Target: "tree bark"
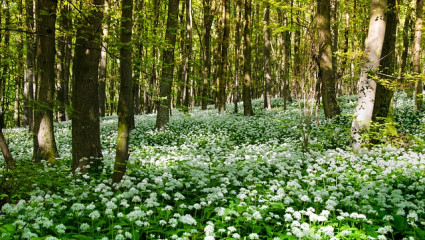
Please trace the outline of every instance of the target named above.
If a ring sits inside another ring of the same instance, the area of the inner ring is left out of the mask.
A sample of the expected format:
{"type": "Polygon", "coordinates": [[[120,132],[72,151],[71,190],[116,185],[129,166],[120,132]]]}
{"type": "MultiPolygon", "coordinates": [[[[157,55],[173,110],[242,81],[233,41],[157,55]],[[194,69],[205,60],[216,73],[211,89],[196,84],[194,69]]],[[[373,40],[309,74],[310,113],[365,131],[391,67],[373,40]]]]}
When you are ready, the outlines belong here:
{"type": "MultiPolygon", "coordinates": [[[[414,41],[413,64],[413,72],[417,74],[421,74],[421,67],[420,63],[421,49],[422,27],[423,22],[422,18],[423,12],[423,7],[424,5],[423,0],[417,0],[416,3],[416,13],[415,34],[414,41]]],[[[423,97],[422,93],[423,91],[423,87],[422,78],[420,77],[419,76],[415,84],[415,108],[416,110],[420,110],[422,109],[423,101],[423,97]]]]}
{"type": "Polygon", "coordinates": [[[382,52],[382,48],[384,40],[386,26],[385,17],[385,12],[387,5],[387,0],[372,0],[370,6],[370,16],[368,36],[367,37],[365,47],[365,54],[367,58],[361,72],[361,75],[358,84],[358,98],[351,130],[351,145],[356,152],[360,152],[362,147],[363,139],[362,134],[367,131],[368,131],[372,117],[373,109],[375,98],[376,83],[370,72],[378,69],[382,52]]]}
{"type": "Polygon", "coordinates": [[[393,96],[393,92],[394,86],[391,85],[396,77],[395,75],[396,63],[396,39],[397,19],[396,0],[387,0],[386,28],[383,46],[382,51],[382,57],[380,63],[379,72],[383,74],[378,78],[386,80],[386,84],[381,84],[380,80],[377,83],[375,99],[373,110],[372,120],[377,121],[383,123],[385,119],[388,115],[390,110],[391,101],[393,96]]]}
{"type": "Polygon", "coordinates": [[[176,39],[178,20],[178,16],[179,0],[169,0],[168,7],[168,14],[166,31],[165,35],[166,47],[163,51],[163,59],[162,74],[160,84],[160,103],[158,107],[158,110],[156,122],[156,128],[159,130],[163,129],[168,124],[169,120],[169,110],[171,106],[171,92],[173,79],[174,65],[174,51],[176,39]]]}
{"type": "MultiPolygon", "coordinates": [[[[33,127],[33,113],[32,102],[34,99],[34,91],[33,87],[34,79],[34,72],[35,58],[34,51],[35,53],[34,38],[32,33],[26,33],[26,46],[27,50],[26,53],[24,81],[24,104],[23,125],[29,128],[29,131],[32,131],[33,127]]],[[[25,0],[26,10],[26,25],[29,32],[35,31],[34,22],[34,10],[33,12],[34,5],[33,0],[25,0]]]]}
{"type": "Polygon", "coordinates": [[[95,171],[100,168],[102,155],[100,141],[99,105],[98,98],[92,96],[98,96],[98,71],[100,55],[100,43],[102,28],[103,8],[104,4],[104,0],[90,0],[83,3],[83,7],[91,9],[86,17],[79,19],[73,63],[73,71],[74,75],[72,100],[74,112],[72,116],[72,150],[73,154],[72,165],[72,170],[82,172],[91,171],[95,171]]]}
{"type": "Polygon", "coordinates": [[[411,16],[412,8],[410,7],[408,7],[404,24],[403,31],[403,49],[401,59],[401,63],[399,71],[399,77],[401,78],[404,74],[406,70],[407,66],[407,60],[409,51],[410,39],[409,34],[411,26],[411,20],[412,22],[411,16]]]}
{"type": "Polygon", "coordinates": [[[39,85],[37,90],[38,94],[38,101],[35,107],[35,116],[34,127],[36,135],[34,145],[34,158],[36,162],[40,161],[42,159],[47,160],[52,163],[54,163],[59,155],[57,149],[55,141],[53,121],[53,101],[55,85],[55,56],[56,52],[55,47],[55,26],[56,18],[57,0],[38,0],[37,13],[37,34],[37,52],[36,56],[37,62],[37,80],[39,85]]]}
{"type": "Polygon", "coordinates": [[[191,93],[192,86],[191,81],[192,69],[192,44],[193,46],[192,37],[193,28],[192,13],[192,0],[186,0],[186,26],[185,53],[184,72],[184,87],[185,85],[184,92],[185,90],[183,102],[184,108],[184,112],[188,112],[190,108],[190,99],[192,98],[191,93]]]}
{"type": "Polygon", "coordinates": [[[240,65],[240,50],[241,40],[240,31],[242,23],[241,24],[242,13],[241,8],[242,0],[236,0],[236,22],[235,43],[235,76],[234,97],[234,113],[238,113],[239,90],[240,65]]]}
{"type": "Polygon", "coordinates": [[[202,98],[202,110],[206,110],[208,103],[208,91],[210,87],[211,67],[211,29],[214,17],[212,12],[215,6],[215,0],[203,0],[204,18],[204,29],[203,36],[204,41],[203,54],[203,75],[202,98]]]}
{"type": "Polygon", "coordinates": [[[0,148],[3,156],[5,160],[6,164],[8,168],[9,169],[13,169],[16,165],[14,160],[11,154],[6,141],[3,134],[2,129],[0,126],[0,148]]]}
{"type": "Polygon", "coordinates": [[[244,67],[243,72],[244,76],[243,91],[243,95],[244,115],[249,116],[253,115],[252,105],[251,98],[251,83],[252,85],[251,76],[251,0],[245,0],[244,27],[244,67]]]}
{"type": "Polygon", "coordinates": [[[102,41],[100,58],[99,73],[99,93],[98,97],[99,105],[99,113],[100,117],[104,117],[106,113],[105,109],[106,105],[106,92],[107,70],[107,63],[108,59],[107,54],[108,39],[107,41],[109,30],[110,25],[109,22],[109,17],[108,13],[109,9],[109,1],[107,0],[105,2],[105,12],[104,10],[106,20],[102,27],[103,28],[102,35],[102,41]]]}
{"type": "Polygon", "coordinates": [[[132,92],[133,94],[132,67],[132,26],[133,4],[133,0],[122,0],[121,34],[120,36],[121,40],[120,57],[120,89],[118,107],[118,132],[116,153],[113,177],[113,182],[116,183],[121,181],[126,170],[126,166],[129,156],[129,136],[132,124],[133,108],[133,99],[132,92]]]}
{"type": "Polygon", "coordinates": [[[229,43],[229,38],[230,28],[229,24],[230,14],[230,0],[222,0],[222,8],[224,13],[223,16],[224,18],[222,22],[224,24],[221,28],[222,32],[223,30],[222,37],[220,40],[221,45],[220,60],[217,79],[218,81],[218,101],[219,113],[225,113],[226,109],[226,85],[227,63],[227,59],[229,43]]]}
{"type": "Polygon", "coordinates": [[[264,104],[264,108],[270,110],[271,108],[271,65],[270,60],[271,56],[271,42],[270,37],[271,39],[270,22],[270,3],[266,2],[265,4],[264,13],[264,69],[265,73],[264,104]]]}
{"type": "Polygon", "coordinates": [[[330,25],[330,0],[318,0],[318,8],[317,25],[319,37],[318,36],[319,52],[319,64],[321,76],[322,87],[323,105],[326,118],[333,118],[340,113],[340,110],[336,99],[335,80],[335,75],[333,69],[332,41],[331,37],[330,25]]]}

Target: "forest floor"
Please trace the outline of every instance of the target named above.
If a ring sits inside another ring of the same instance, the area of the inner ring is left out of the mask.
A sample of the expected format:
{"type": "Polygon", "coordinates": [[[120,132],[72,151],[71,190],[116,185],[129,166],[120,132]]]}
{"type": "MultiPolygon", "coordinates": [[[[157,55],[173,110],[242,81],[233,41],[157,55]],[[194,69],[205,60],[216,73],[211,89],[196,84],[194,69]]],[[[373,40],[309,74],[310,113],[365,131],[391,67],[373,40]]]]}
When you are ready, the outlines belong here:
{"type": "Polygon", "coordinates": [[[34,166],[30,161],[32,153],[32,138],[26,129],[6,129],[5,135],[19,167],[12,172],[7,172],[4,165],[0,166],[0,197],[9,202],[2,206],[0,214],[0,239],[265,239],[425,239],[425,115],[414,111],[412,101],[398,95],[395,101],[394,122],[389,122],[384,126],[376,126],[377,132],[368,135],[370,149],[360,154],[353,153],[348,147],[352,113],[355,105],[355,97],[343,97],[339,99],[343,112],[337,120],[325,121],[321,112],[318,125],[313,115],[310,128],[300,124],[300,105],[294,101],[284,112],[281,99],[273,99],[273,111],[262,110],[263,101],[254,101],[255,116],[249,117],[233,113],[232,105],[228,105],[228,114],[219,115],[214,108],[204,111],[196,110],[188,115],[174,111],[168,130],[161,132],[154,131],[155,115],[136,116],[136,126],[131,135],[131,152],[127,174],[115,193],[111,190],[111,176],[115,153],[117,116],[102,118],[101,135],[104,159],[103,173],[95,176],[84,174],[75,176],[70,173],[71,149],[71,122],[55,124],[57,143],[61,157],[54,167],[45,163],[34,166]],[[308,144],[302,138],[309,132],[308,144]]]}

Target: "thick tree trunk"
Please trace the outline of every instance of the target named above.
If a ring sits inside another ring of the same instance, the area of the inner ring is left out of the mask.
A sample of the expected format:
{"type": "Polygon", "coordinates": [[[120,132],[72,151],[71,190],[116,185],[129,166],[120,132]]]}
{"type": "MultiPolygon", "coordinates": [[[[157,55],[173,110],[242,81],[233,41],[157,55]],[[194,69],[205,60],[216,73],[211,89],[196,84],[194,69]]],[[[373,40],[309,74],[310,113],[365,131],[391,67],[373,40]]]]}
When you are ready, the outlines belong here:
{"type": "Polygon", "coordinates": [[[270,20],[270,3],[266,2],[265,5],[266,5],[264,9],[264,64],[265,78],[264,99],[264,108],[270,110],[271,108],[271,65],[270,61],[271,55],[271,41],[270,20]]]}
{"type": "Polygon", "coordinates": [[[393,95],[393,87],[391,85],[396,77],[395,75],[396,63],[396,39],[397,19],[396,0],[387,0],[386,28],[385,35],[380,63],[379,71],[383,75],[378,77],[381,79],[384,79],[387,84],[385,85],[381,84],[378,80],[376,90],[375,99],[372,118],[373,121],[384,122],[384,119],[388,116],[390,109],[391,102],[393,95]]]}
{"type": "Polygon", "coordinates": [[[102,40],[100,60],[99,69],[99,92],[98,96],[99,106],[99,113],[100,117],[104,117],[106,113],[105,109],[106,105],[106,92],[107,70],[107,59],[108,61],[107,54],[107,44],[108,46],[107,40],[109,29],[110,24],[109,23],[109,17],[108,13],[109,9],[109,1],[107,0],[105,2],[105,9],[104,11],[106,20],[102,27],[103,29],[102,40]]]}
{"type": "Polygon", "coordinates": [[[252,85],[251,76],[251,0],[245,0],[244,27],[244,64],[243,73],[244,77],[243,90],[243,95],[244,115],[249,116],[253,115],[252,105],[251,98],[251,83],[252,85]]]}
{"type": "MultiPolygon", "coordinates": [[[[26,33],[26,46],[27,50],[26,53],[24,81],[24,103],[23,126],[28,127],[31,132],[33,128],[33,115],[32,102],[34,99],[34,91],[33,87],[34,79],[34,72],[35,58],[34,51],[35,53],[34,38],[32,33],[26,33]]],[[[29,32],[34,31],[34,14],[33,7],[34,9],[33,0],[25,0],[26,10],[26,25],[29,32]]]]}
{"type": "Polygon", "coordinates": [[[215,0],[203,0],[204,16],[204,28],[203,37],[204,41],[203,54],[203,74],[202,97],[202,110],[206,110],[208,103],[208,91],[210,87],[211,65],[211,29],[214,17],[212,12],[214,8],[215,0]]]}
{"type": "MultiPolygon", "coordinates": [[[[420,63],[421,49],[422,27],[423,21],[422,17],[423,13],[423,7],[424,5],[423,0],[417,0],[416,3],[416,12],[415,35],[414,41],[413,64],[413,72],[417,74],[421,74],[421,67],[420,63]]],[[[422,96],[423,89],[423,85],[422,80],[419,76],[415,84],[415,109],[418,110],[422,109],[423,101],[423,94],[422,96]]]]}
{"type": "Polygon", "coordinates": [[[72,165],[72,170],[84,172],[89,171],[96,171],[100,167],[102,154],[101,150],[100,139],[99,106],[98,98],[92,96],[98,96],[98,71],[100,56],[100,42],[102,30],[103,6],[105,1],[101,0],[90,0],[83,4],[85,8],[91,9],[87,17],[79,19],[79,25],[78,23],[74,58],[73,63],[73,73],[74,75],[72,100],[74,112],[72,116],[72,150],[73,154],[72,165]]]}
{"type": "Polygon", "coordinates": [[[133,4],[133,0],[122,0],[121,34],[120,37],[121,46],[120,51],[120,89],[118,107],[118,132],[116,153],[113,177],[113,182],[116,183],[121,181],[126,170],[126,166],[129,156],[129,136],[132,124],[133,108],[133,99],[132,92],[133,94],[132,67],[132,26],[133,4]]]}
{"type": "Polygon", "coordinates": [[[36,56],[37,60],[37,76],[39,85],[37,90],[38,94],[38,102],[35,107],[35,116],[34,127],[36,135],[34,145],[34,157],[35,161],[39,161],[43,159],[53,163],[59,155],[57,149],[54,136],[53,115],[53,101],[55,85],[55,76],[54,72],[55,64],[55,56],[56,52],[55,47],[55,26],[56,18],[57,0],[38,0],[37,13],[37,31],[38,35],[37,40],[37,52],[36,56]]]}
{"type": "Polygon", "coordinates": [[[355,151],[360,152],[362,147],[363,139],[362,134],[367,131],[368,131],[372,117],[375,98],[376,82],[371,75],[370,71],[377,71],[379,66],[384,39],[386,26],[385,17],[385,12],[387,5],[387,0],[372,0],[370,6],[370,16],[368,36],[367,35],[365,50],[365,55],[367,58],[361,72],[361,76],[358,83],[358,99],[351,130],[351,145],[355,151]]]}
{"type": "Polygon", "coordinates": [[[330,27],[330,0],[318,0],[318,8],[317,25],[319,37],[318,36],[319,52],[319,64],[321,76],[322,88],[322,94],[324,110],[326,118],[332,118],[339,114],[340,110],[336,99],[335,80],[335,75],[333,69],[332,43],[330,27]]]}
{"type": "Polygon", "coordinates": [[[165,40],[167,45],[163,53],[163,59],[162,74],[160,84],[160,103],[158,107],[158,110],[156,122],[156,128],[159,130],[163,129],[168,124],[169,120],[169,112],[171,105],[171,94],[173,78],[174,66],[174,51],[177,31],[178,19],[179,0],[169,0],[168,11],[167,25],[166,29],[165,40]]]}

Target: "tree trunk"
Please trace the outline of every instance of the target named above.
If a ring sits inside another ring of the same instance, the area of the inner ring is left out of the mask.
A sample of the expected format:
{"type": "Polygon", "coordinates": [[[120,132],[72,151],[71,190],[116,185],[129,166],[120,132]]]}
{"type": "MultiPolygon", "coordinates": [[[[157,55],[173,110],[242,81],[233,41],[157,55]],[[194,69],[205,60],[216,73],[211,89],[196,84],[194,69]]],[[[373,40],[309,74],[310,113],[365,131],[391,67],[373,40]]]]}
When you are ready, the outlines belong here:
{"type": "Polygon", "coordinates": [[[271,56],[271,42],[270,37],[271,39],[270,22],[270,3],[266,2],[265,5],[266,5],[264,9],[264,69],[265,73],[264,104],[264,108],[270,110],[271,108],[271,65],[270,60],[271,56]]]}
{"type": "Polygon", "coordinates": [[[107,0],[105,2],[105,9],[104,11],[106,20],[102,27],[103,31],[100,60],[99,71],[99,93],[98,97],[99,105],[99,111],[100,117],[104,117],[105,115],[106,99],[106,92],[107,70],[107,46],[108,44],[107,39],[109,31],[110,24],[109,23],[109,17],[108,13],[109,9],[109,1],[107,0]]]}
{"type": "Polygon", "coordinates": [[[360,152],[362,147],[363,139],[362,134],[367,131],[368,131],[372,117],[375,98],[376,82],[369,72],[378,70],[381,56],[386,27],[385,16],[385,12],[387,5],[387,0],[372,0],[370,6],[370,16],[368,36],[367,37],[365,47],[365,55],[367,58],[361,72],[361,74],[358,85],[358,98],[351,130],[351,145],[355,151],[360,152]]]}
{"type": "MultiPolygon", "coordinates": [[[[34,79],[34,71],[35,59],[34,50],[35,52],[34,39],[33,34],[29,33],[26,33],[26,49],[27,47],[25,64],[26,66],[24,77],[24,105],[23,126],[28,127],[31,132],[33,128],[33,115],[32,102],[34,99],[34,91],[33,87],[34,79]]],[[[34,31],[34,19],[33,4],[33,0],[25,0],[26,10],[26,26],[30,32],[34,31]]]]}
{"type": "Polygon", "coordinates": [[[72,165],[72,170],[84,172],[89,171],[96,171],[100,167],[102,154],[101,150],[100,139],[99,106],[98,98],[92,96],[98,96],[98,71],[100,56],[100,42],[102,30],[103,6],[105,1],[101,0],[89,0],[83,4],[85,8],[91,9],[86,17],[79,19],[73,63],[73,71],[74,75],[72,100],[74,112],[72,116],[72,150],[73,154],[72,165]]]}
{"type": "Polygon", "coordinates": [[[177,31],[178,19],[179,0],[169,0],[167,24],[165,36],[165,40],[167,45],[163,53],[163,59],[162,74],[160,84],[160,103],[158,107],[158,110],[156,122],[156,128],[159,130],[163,129],[169,122],[169,110],[171,106],[171,92],[173,79],[174,65],[174,51],[177,31]]]}
{"type": "MultiPolygon", "coordinates": [[[[416,3],[416,13],[415,36],[414,41],[413,64],[413,72],[417,74],[421,74],[420,55],[421,57],[421,43],[422,27],[423,19],[422,21],[423,7],[424,5],[423,0],[417,0],[416,3]]],[[[423,87],[422,78],[420,77],[419,76],[415,84],[415,109],[418,110],[422,109],[423,101],[423,97],[422,93],[423,91],[423,87]]]]}
{"type": "Polygon", "coordinates": [[[319,64],[321,76],[322,88],[323,103],[325,115],[326,118],[332,118],[339,114],[340,110],[336,99],[335,80],[335,75],[333,69],[332,43],[330,27],[330,0],[318,0],[318,8],[317,25],[319,37],[318,36],[319,52],[319,64]]]}
{"type": "Polygon", "coordinates": [[[6,141],[3,134],[1,125],[0,127],[0,148],[6,163],[8,169],[13,169],[15,166],[15,162],[11,154],[6,141]]]}
{"type": "Polygon", "coordinates": [[[410,42],[408,41],[410,40],[409,33],[411,26],[411,20],[412,22],[411,16],[412,8],[410,7],[408,7],[404,24],[403,31],[403,49],[401,59],[401,63],[399,71],[399,77],[401,78],[404,74],[406,70],[407,66],[407,61],[408,55],[410,42]]]}
{"type": "Polygon", "coordinates": [[[380,79],[384,79],[386,83],[385,85],[380,83],[380,81],[377,82],[376,92],[372,118],[373,121],[377,121],[383,123],[385,119],[388,115],[390,110],[391,101],[393,96],[393,87],[395,87],[391,85],[396,77],[395,75],[396,63],[396,39],[397,19],[396,0],[387,0],[386,28],[384,41],[382,51],[382,58],[380,62],[379,72],[384,74],[378,78],[380,79]]]}
{"type": "Polygon", "coordinates": [[[131,128],[133,112],[133,98],[132,94],[133,92],[132,85],[133,87],[132,76],[132,24],[133,0],[122,0],[122,6],[121,29],[120,41],[121,45],[120,52],[120,89],[118,107],[118,132],[116,153],[113,177],[113,182],[116,183],[121,181],[126,169],[126,164],[129,157],[129,136],[131,128]]]}
{"type": "Polygon", "coordinates": [[[192,69],[192,34],[193,30],[192,13],[192,0],[186,0],[186,28],[185,51],[184,74],[184,87],[185,85],[184,92],[185,90],[183,102],[184,108],[184,112],[188,112],[190,108],[189,104],[190,104],[191,95],[191,91],[190,90],[192,87],[191,81],[192,69]]]}
{"type": "Polygon", "coordinates": [[[203,54],[203,74],[202,97],[202,110],[206,110],[208,103],[208,94],[211,72],[211,29],[214,17],[212,12],[215,6],[215,0],[203,0],[204,16],[204,29],[203,36],[204,41],[203,54]]]}
{"type": "Polygon", "coordinates": [[[251,76],[251,0],[245,0],[244,27],[244,67],[243,72],[244,76],[243,91],[243,95],[244,115],[249,116],[253,115],[252,105],[251,98],[251,83],[252,85],[251,76]]]}
{"type": "Polygon", "coordinates": [[[238,113],[239,90],[240,65],[240,50],[241,40],[240,31],[242,23],[241,24],[242,13],[241,8],[242,0],[236,0],[236,23],[235,44],[235,76],[234,97],[234,113],[238,113]]]}
{"type": "Polygon", "coordinates": [[[221,48],[220,55],[220,62],[218,68],[218,74],[217,78],[218,84],[218,101],[219,113],[225,113],[226,109],[226,83],[227,63],[227,59],[229,43],[229,38],[230,28],[229,24],[230,14],[230,0],[222,0],[222,8],[224,13],[223,15],[224,19],[222,21],[222,28],[221,26],[222,33],[220,41],[221,48]]]}
{"type": "Polygon", "coordinates": [[[56,18],[57,0],[38,0],[37,13],[37,31],[38,35],[37,40],[37,52],[36,56],[37,62],[37,80],[39,85],[37,90],[38,94],[38,102],[35,107],[35,116],[34,127],[36,135],[34,146],[34,157],[35,161],[39,161],[43,159],[53,163],[59,155],[57,149],[54,136],[53,115],[53,101],[55,85],[55,76],[54,72],[55,64],[55,26],[56,18]]]}

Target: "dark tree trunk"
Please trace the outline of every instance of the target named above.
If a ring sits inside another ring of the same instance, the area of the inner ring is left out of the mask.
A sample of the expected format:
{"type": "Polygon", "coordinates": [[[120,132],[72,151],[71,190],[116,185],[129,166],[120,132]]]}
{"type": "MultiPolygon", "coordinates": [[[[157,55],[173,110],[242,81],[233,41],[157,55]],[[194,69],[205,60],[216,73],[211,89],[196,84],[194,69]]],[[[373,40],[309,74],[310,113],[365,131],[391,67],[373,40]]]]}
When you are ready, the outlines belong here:
{"type": "Polygon", "coordinates": [[[235,75],[234,96],[234,113],[238,113],[239,89],[240,65],[240,54],[241,38],[240,31],[242,23],[241,24],[242,13],[241,8],[242,0],[236,0],[236,13],[235,11],[236,17],[236,23],[235,44],[235,75]]]}
{"type": "Polygon", "coordinates": [[[6,141],[3,134],[1,125],[0,127],[0,148],[3,156],[5,160],[6,164],[9,169],[13,169],[15,166],[15,162],[11,154],[6,141]]]}
{"type": "Polygon", "coordinates": [[[230,28],[229,24],[230,12],[230,0],[222,0],[223,7],[221,6],[224,12],[223,26],[221,27],[222,33],[222,37],[220,40],[221,45],[220,60],[217,79],[218,81],[218,101],[219,113],[224,113],[226,110],[226,83],[227,63],[227,59],[229,43],[229,38],[230,28]]]}
{"type": "Polygon", "coordinates": [[[184,112],[188,112],[190,109],[190,100],[192,96],[191,95],[192,83],[191,85],[192,66],[191,61],[192,63],[192,34],[193,30],[192,13],[192,0],[186,0],[186,36],[184,48],[185,48],[185,56],[184,69],[183,67],[184,73],[183,71],[184,77],[184,97],[183,102],[184,108],[184,112]]]}
{"type": "Polygon", "coordinates": [[[401,58],[401,62],[399,74],[399,77],[402,77],[405,73],[407,67],[407,63],[410,41],[409,33],[410,31],[412,19],[411,18],[412,8],[409,7],[407,12],[406,14],[406,18],[404,23],[403,32],[403,49],[401,58]]]}
{"type": "Polygon", "coordinates": [[[100,55],[100,43],[102,28],[103,8],[104,0],[89,0],[83,7],[91,9],[88,16],[79,19],[73,64],[73,77],[74,75],[72,100],[74,112],[72,116],[72,150],[73,154],[72,165],[72,170],[84,172],[89,171],[95,171],[100,168],[102,155],[100,141],[99,105],[98,98],[92,96],[98,96],[98,71],[100,55]]]}
{"type": "Polygon", "coordinates": [[[271,108],[271,59],[271,41],[270,20],[270,3],[266,2],[266,5],[264,9],[264,70],[265,74],[264,103],[264,108],[270,110],[271,108]]]}
{"type": "Polygon", "coordinates": [[[54,71],[55,65],[55,56],[56,52],[55,47],[55,26],[56,18],[57,0],[38,0],[37,13],[37,34],[37,52],[36,56],[37,60],[37,80],[39,85],[37,90],[38,102],[35,107],[35,114],[34,129],[36,134],[34,140],[34,158],[36,162],[40,161],[42,159],[47,160],[53,164],[58,156],[59,156],[55,142],[53,120],[53,101],[55,85],[55,75],[54,71]]]}
{"type": "Polygon", "coordinates": [[[204,28],[203,37],[204,41],[203,54],[203,74],[202,97],[202,110],[206,110],[208,103],[208,91],[210,87],[211,65],[211,29],[214,17],[212,12],[214,7],[214,0],[203,0],[204,16],[204,28]]]}
{"type": "Polygon", "coordinates": [[[373,121],[377,121],[383,123],[385,118],[388,116],[390,110],[390,106],[393,95],[393,87],[391,85],[396,77],[395,75],[396,63],[396,39],[397,19],[396,0],[388,0],[387,4],[386,21],[386,28],[380,63],[379,72],[384,74],[378,77],[387,81],[384,82],[390,83],[385,85],[381,84],[378,80],[375,96],[375,99],[372,118],[373,121]]]}
{"type": "Polygon", "coordinates": [[[318,0],[318,12],[317,23],[319,38],[318,36],[319,52],[319,64],[321,76],[323,102],[324,110],[326,118],[332,118],[339,114],[340,110],[336,99],[335,82],[335,75],[333,69],[332,43],[330,27],[330,0],[318,0]]]}
{"type": "Polygon", "coordinates": [[[121,40],[120,57],[120,89],[118,107],[118,132],[116,153],[113,177],[113,182],[116,183],[121,181],[126,170],[126,166],[129,156],[129,136],[133,119],[133,99],[132,92],[133,94],[132,67],[132,24],[133,0],[122,0],[121,34],[120,36],[121,40]]]}
{"type": "Polygon", "coordinates": [[[173,79],[174,65],[174,51],[176,39],[178,20],[178,16],[179,0],[169,0],[168,7],[168,12],[167,25],[166,30],[165,39],[167,46],[164,50],[163,55],[163,59],[162,74],[160,84],[160,103],[158,107],[158,110],[156,122],[156,128],[159,130],[164,128],[168,124],[169,120],[169,112],[171,105],[171,92],[173,79]]]}
{"type": "Polygon", "coordinates": [[[251,98],[251,83],[252,85],[251,76],[251,0],[245,0],[245,8],[244,19],[245,23],[244,30],[244,64],[243,75],[244,73],[243,93],[244,115],[249,116],[253,115],[252,105],[251,98]]]}

